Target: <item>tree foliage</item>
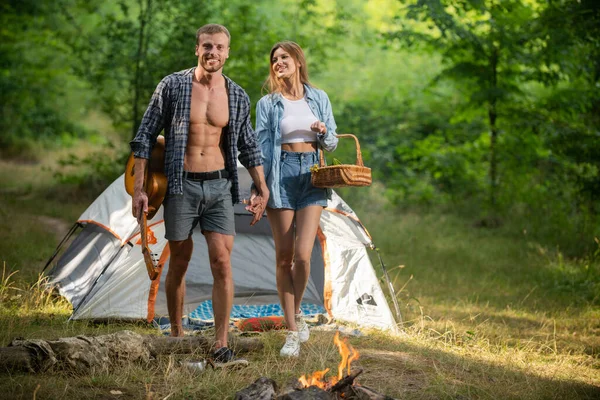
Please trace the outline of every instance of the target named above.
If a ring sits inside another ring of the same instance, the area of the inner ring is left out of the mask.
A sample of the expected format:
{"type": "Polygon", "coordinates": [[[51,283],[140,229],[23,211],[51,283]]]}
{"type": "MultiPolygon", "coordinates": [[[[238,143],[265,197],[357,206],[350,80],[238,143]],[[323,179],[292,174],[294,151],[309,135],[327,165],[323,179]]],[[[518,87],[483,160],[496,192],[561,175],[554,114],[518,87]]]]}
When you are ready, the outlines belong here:
{"type": "MultiPolygon", "coordinates": [[[[261,97],[263,83],[268,74],[270,47],[279,40],[296,40],[305,51],[312,80],[331,97],[339,132],[352,132],[360,137],[365,162],[373,168],[374,177],[384,185],[383,194],[396,206],[427,205],[469,209],[471,214],[519,220],[525,230],[555,239],[578,254],[593,244],[592,237],[599,236],[600,150],[600,3],[593,0],[314,0],[216,1],[101,0],[7,1],[1,5],[0,56],[0,97],[2,104],[0,145],[2,149],[30,146],[88,134],[82,123],[90,109],[109,115],[124,144],[136,130],[154,87],[164,75],[196,65],[194,50],[196,28],[211,21],[228,26],[232,36],[230,56],[223,71],[246,89],[253,103],[261,97]]],[[[335,156],[345,162],[354,161],[354,145],[342,142],[335,156]]],[[[88,163],[103,171],[101,157],[88,163]]],[[[365,192],[354,190],[348,195],[358,198],[365,192]]]]}
{"type": "Polygon", "coordinates": [[[0,100],[2,107],[0,118],[0,149],[12,148],[18,150],[36,141],[50,141],[67,135],[84,135],[84,130],[74,122],[79,115],[81,110],[71,106],[74,99],[70,94],[80,86],[70,69],[74,60],[69,48],[54,34],[64,24],[64,19],[60,13],[62,2],[8,1],[0,5],[0,81],[0,100]]]}

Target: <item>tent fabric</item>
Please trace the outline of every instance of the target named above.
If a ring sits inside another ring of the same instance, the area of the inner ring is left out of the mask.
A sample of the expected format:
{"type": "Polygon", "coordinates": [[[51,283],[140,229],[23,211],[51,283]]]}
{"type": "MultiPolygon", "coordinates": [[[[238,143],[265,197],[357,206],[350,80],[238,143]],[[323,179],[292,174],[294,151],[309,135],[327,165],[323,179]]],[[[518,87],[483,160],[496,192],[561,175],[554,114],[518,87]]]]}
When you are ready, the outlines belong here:
{"type": "MultiPolygon", "coordinates": [[[[123,175],[110,185],[84,212],[78,221],[84,228],[61,256],[50,272],[50,284],[59,288],[60,293],[72,303],[74,310],[72,319],[151,319],[167,315],[166,298],[164,290],[168,266],[168,248],[164,233],[162,207],[148,224],[157,242],[149,245],[151,251],[166,261],[159,281],[151,282],[148,278],[141,250],[139,226],[131,214],[131,197],[125,192],[123,175]]],[[[370,236],[352,209],[335,192],[322,214],[318,235],[311,258],[311,272],[303,301],[310,305],[325,308],[330,317],[364,326],[397,332],[397,327],[366,250],[373,246],[370,236]]],[[[275,279],[275,250],[268,219],[264,218],[250,228],[251,214],[239,203],[235,208],[236,235],[231,260],[235,294],[234,304],[241,306],[261,306],[279,303],[275,279]]],[[[206,243],[200,229],[193,231],[194,249],[186,277],[186,291],[184,314],[190,314],[205,302],[211,300],[213,279],[208,262],[206,243]]],[[[251,180],[246,170],[239,168],[240,181],[249,189],[251,180]]],[[[242,197],[249,197],[249,190],[242,197]]]]}
{"type": "Polygon", "coordinates": [[[61,295],[68,299],[73,304],[79,304],[83,299],[105,266],[110,264],[122,248],[120,241],[104,229],[96,225],[89,225],[80,233],[59,260],[51,275],[61,295]],[[83,264],[87,268],[80,268],[83,264]]]}
{"type": "Polygon", "coordinates": [[[96,224],[104,228],[111,233],[123,243],[135,233],[139,229],[134,218],[131,213],[131,198],[124,189],[124,175],[122,175],[106,189],[84,212],[78,220],[78,222],[96,224]],[[129,207],[123,207],[123,205],[129,205],[129,207]]]}

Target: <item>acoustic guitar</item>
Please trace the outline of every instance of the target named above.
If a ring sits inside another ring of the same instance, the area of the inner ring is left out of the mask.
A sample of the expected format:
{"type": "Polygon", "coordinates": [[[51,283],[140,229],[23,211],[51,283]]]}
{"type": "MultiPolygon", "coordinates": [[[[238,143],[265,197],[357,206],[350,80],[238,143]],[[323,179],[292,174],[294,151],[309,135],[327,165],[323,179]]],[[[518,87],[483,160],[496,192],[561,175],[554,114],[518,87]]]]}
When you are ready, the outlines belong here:
{"type": "MultiPolygon", "coordinates": [[[[167,189],[167,179],[164,172],[165,141],[163,136],[158,136],[157,140],[152,152],[146,168],[144,179],[144,189],[148,197],[148,213],[143,213],[140,225],[140,232],[142,244],[142,251],[147,270],[150,280],[155,280],[159,274],[158,257],[149,250],[148,243],[148,233],[147,220],[151,220],[155,215],[164,200],[167,189]]],[[[135,174],[135,159],[133,153],[131,153],[127,162],[125,174],[125,188],[128,194],[133,197],[134,192],[135,174]]]]}

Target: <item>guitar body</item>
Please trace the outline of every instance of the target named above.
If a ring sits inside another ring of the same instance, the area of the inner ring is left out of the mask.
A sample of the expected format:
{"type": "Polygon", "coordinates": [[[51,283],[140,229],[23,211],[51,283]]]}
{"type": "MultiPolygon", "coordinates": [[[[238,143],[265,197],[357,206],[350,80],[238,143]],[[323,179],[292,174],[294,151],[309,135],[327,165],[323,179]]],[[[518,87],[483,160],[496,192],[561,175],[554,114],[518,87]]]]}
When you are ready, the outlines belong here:
{"type": "MultiPolygon", "coordinates": [[[[165,140],[163,136],[158,136],[156,143],[151,154],[144,182],[145,191],[148,197],[148,212],[147,219],[151,220],[159,209],[166,195],[167,185],[167,179],[164,172],[165,140]]],[[[135,173],[135,159],[133,153],[131,153],[127,162],[125,174],[125,189],[132,197],[134,193],[135,173]]]]}
{"type": "MultiPolygon", "coordinates": [[[[140,225],[140,230],[142,251],[149,278],[153,281],[159,277],[160,268],[156,255],[151,252],[148,245],[148,233],[147,220],[152,219],[160,207],[165,197],[167,189],[167,179],[164,173],[165,141],[164,136],[158,136],[145,172],[144,183],[144,188],[148,198],[148,214],[142,214],[140,225]]],[[[125,188],[128,194],[133,196],[134,192],[135,178],[135,159],[133,153],[131,153],[126,164],[125,177],[125,188]]]]}

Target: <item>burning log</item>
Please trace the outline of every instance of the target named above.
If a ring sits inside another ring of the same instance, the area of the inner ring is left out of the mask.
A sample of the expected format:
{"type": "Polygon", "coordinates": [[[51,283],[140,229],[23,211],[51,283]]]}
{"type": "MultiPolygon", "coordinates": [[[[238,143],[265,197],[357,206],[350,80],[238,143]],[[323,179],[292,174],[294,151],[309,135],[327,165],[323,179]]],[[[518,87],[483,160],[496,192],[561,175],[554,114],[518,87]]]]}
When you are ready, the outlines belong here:
{"type": "Polygon", "coordinates": [[[350,400],[354,399],[359,400],[395,400],[388,396],[381,394],[374,390],[365,386],[354,385],[354,381],[359,375],[363,373],[363,369],[359,369],[355,372],[346,376],[330,388],[329,391],[333,393],[337,393],[339,397],[350,400]]]}
{"type": "MultiPolygon", "coordinates": [[[[35,373],[55,369],[66,370],[78,373],[86,373],[94,369],[105,369],[117,363],[126,362],[148,362],[152,357],[165,354],[190,354],[201,350],[209,352],[213,340],[202,336],[178,338],[151,336],[143,336],[130,331],[122,331],[116,333],[92,337],[81,336],[62,338],[55,340],[15,340],[7,347],[0,347],[0,372],[7,371],[21,371],[35,373]]],[[[239,352],[258,350],[262,348],[262,343],[259,339],[239,338],[232,341],[232,346],[239,352]]]]}
{"type": "Polygon", "coordinates": [[[276,398],[278,400],[335,400],[336,396],[333,394],[316,386],[310,386],[310,387],[290,392],[276,398]]]}
{"type": "Polygon", "coordinates": [[[346,376],[340,380],[334,385],[329,389],[329,391],[334,392],[340,392],[347,386],[353,385],[354,379],[360,375],[363,371],[362,369],[358,369],[357,371],[351,374],[346,376]]]}
{"type": "Polygon", "coordinates": [[[292,378],[286,383],[280,391],[279,396],[281,397],[285,395],[294,391],[301,390],[305,387],[298,379],[292,378]]]}
{"type": "Polygon", "coordinates": [[[264,377],[260,377],[262,378],[257,379],[253,384],[240,391],[235,394],[234,400],[270,400],[274,399],[277,392],[277,384],[271,379],[264,377]]]}
{"type": "MultiPolygon", "coordinates": [[[[334,342],[338,348],[342,359],[338,366],[338,375],[327,379],[325,377],[330,368],[314,372],[308,376],[304,375],[287,383],[276,398],[278,400],[302,400],[306,399],[339,400],[395,400],[370,388],[353,384],[356,378],[364,372],[360,368],[351,373],[351,363],[359,357],[359,352],[347,343],[346,339],[340,339],[338,331],[334,338],[334,342]],[[344,377],[344,370],[349,373],[344,377]]],[[[257,399],[262,400],[273,399],[273,389],[277,387],[270,379],[262,377],[253,384],[236,394],[235,400],[246,400],[257,399]]]]}
{"type": "Polygon", "coordinates": [[[359,370],[345,377],[330,388],[326,390],[315,386],[304,387],[298,380],[292,380],[277,394],[277,384],[268,378],[262,377],[246,388],[236,393],[235,400],[306,400],[310,399],[323,400],[395,400],[391,397],[379,393],[373,389],[365,386],[354,385],[352,381],[364,371],[359,370]]]}

